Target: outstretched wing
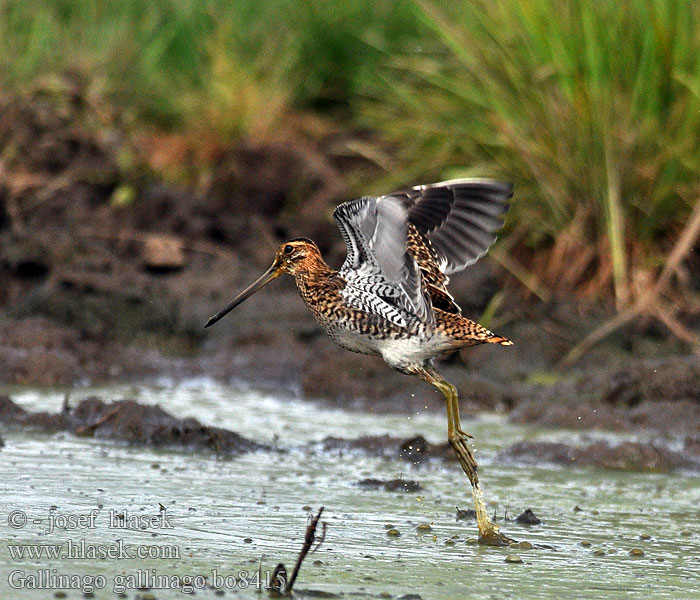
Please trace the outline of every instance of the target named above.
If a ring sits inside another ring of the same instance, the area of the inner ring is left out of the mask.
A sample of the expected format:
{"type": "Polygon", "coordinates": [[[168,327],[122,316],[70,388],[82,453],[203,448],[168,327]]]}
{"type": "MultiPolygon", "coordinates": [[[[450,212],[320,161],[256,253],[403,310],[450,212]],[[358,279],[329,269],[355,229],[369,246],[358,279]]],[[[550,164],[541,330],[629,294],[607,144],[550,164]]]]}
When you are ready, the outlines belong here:
{"type": "Polygon", "coordinates": [[[408,210],[404,200],[390,195],[381,197],[364,197],[339,205],[333,212],[347,246],[347,257],[340,272],[347,282],[343,294],[350,305],[374,314],[378,314],[405,328],[410,320],[416,319],[432,325],[434,317],[430,301],[423,290],[421,274],[414,258],[407,250],[408,210]]]}
{"type": "Polygon", "coordinates": [[[447,275],[457,272],[474,263],[487,252],[496,239],[496,234],[503,226],[505,214],[509,207],[509,201],[513,194],[513,184],[487,179],[456,179],[433,184],[417,186],[409,190],[393,193],[389,197],[401,199],[408,212],[408,221],[423,235],[428,239],[437,257],[440,270],[447,275]]]}

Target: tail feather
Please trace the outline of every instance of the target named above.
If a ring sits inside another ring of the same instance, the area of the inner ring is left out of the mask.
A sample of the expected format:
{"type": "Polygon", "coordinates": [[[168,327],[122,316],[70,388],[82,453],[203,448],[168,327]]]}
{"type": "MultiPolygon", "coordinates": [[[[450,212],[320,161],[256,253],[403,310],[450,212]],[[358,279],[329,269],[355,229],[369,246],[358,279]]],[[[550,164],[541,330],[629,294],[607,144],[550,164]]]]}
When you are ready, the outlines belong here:
{"type": "Polygon", "coordinates": [[[499,344],[505,346],[509,346],[514,345],[512,341],[505,337],[493,335],[485,340],[488,343],[492,343],[499,344]]]}

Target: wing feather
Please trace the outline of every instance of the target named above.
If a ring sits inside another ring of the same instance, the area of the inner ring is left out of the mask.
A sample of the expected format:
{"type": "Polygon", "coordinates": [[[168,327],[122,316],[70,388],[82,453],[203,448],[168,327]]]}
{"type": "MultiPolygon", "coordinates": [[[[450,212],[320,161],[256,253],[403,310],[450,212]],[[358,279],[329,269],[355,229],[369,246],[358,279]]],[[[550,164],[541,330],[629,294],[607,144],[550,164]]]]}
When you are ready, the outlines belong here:
{"type": "Polygon", "coordinates": [[[392,195],[403,199],[408,209],[408,219],[430,242],[437,255],[443,272],[448,275],[462,270],[482,257],[496,240],[496,233],[501,229],[513,192],[513,184],[487,179],[457,179],[429,185],[417,186],[409,190],[392,195]],[[469,238],[469,244],[463,240],[469,238]]]}
{"type": "Polygon", "coordinates": [[[402,326],[406,326],[407,322],[415,318],[427,324],[435,322],[429,299],[423,290],[421,273],[414,258],[407,251],[408,212],[403,200],[390,196],[380,197],[364,197],[342,204],[335,209],[334,216],[339,225],[348,249],[347,257],[341,269],[341,273],[348,283],[344,292],[346,300],[352,305],[367,311],[374,312],[402,326]]]}
{"type": "Polygon", "coordinates": [[[408,190],[378,197],[367,196],[341,204],[333,212],[347,247],[347,257],[340,271],[348,283],[344,293],[349,304],[403,325],[416,318],[425,323],[434,324],[431,295],[452,312],[460,312],[446,289],[447,276],[462,270],[485,254],[496,239],[496,235],[503,225],[514,185],[489,179],[457,179],[429,185],[418,186],[408,190]],[[414,256],[417,246],[426,247],[424,252],[414,256]],[[416,236],[425,242],[418,244],[416,236]],[[413,253],[407,249],[412,243],[413,253]],[[435,288],[431,293],[428,283],[435,288]],[[409,227],[412,237],[409,245],[409,227]]]}

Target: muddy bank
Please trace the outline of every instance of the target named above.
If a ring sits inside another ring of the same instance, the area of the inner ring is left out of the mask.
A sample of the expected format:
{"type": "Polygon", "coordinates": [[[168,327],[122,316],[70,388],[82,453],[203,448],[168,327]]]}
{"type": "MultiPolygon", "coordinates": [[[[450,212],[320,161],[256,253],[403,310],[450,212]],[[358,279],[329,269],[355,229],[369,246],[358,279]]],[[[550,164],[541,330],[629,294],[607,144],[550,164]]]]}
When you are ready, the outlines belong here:
{"type": "MultiPolygon", "coordinates": [[[[275,329],[280,322],[273,318],[262,321],[245,312],[241,323],[229,321],[220,341],[213,341],[200,351],[174,355],[137,344],[128,345],[116,341],[99,340],[42,316],[0,322],[0,382],[71,387],[77,383],[108,381],[153,381],[164,376],[174,381],[203,376],[225,382],[242,381],[261,388],[285,390],[317,402],[353,410],[406,413],[428,411],[444,412],[444,399],[436,389],[416,379],[392,371],[379,358],[354,355],[334,346],[304,311],[288,329],[275,329]],[[238,342],[225,343],[231,333],[238,342]]],[[[537,385],[520,380],[512,374],[501,379],[488,377],[486,369],[520,350],[516,346],[508,348],[475,347],[464,361],[460,355],[437,367],[459,389],[463,416],[485,410],[508,412],[513,422],[583,430],[595,428],[631,432],[644,431],[700,438],[700,377],[695,357],[674,357],[665,359],[628,361],[621,365],[591,368],[537,385]]],[[[284,292],[290,304],[300,303],[293,289],[284,292]]]]}
{"type": "Polygon", "coordinates": [[[412,493],[420,491],[423,489],[420,483],[416,481],[399,478],[388,480],[383,480],[372,478],[366,478],[356,482],[356,485],[361,488],[367,490],[383,490],[389,492],[399,492],[412,493]]]}
{"type": "MultiPolygon", "coordinates": [[[[230,430],[207,426],[193,418],[177,419],[158,406],[144,405],[132,400],[121,400],[107,403],[94,396],[84,399],[73,407],[66,399],[62,411],[55,413],[26,411],[6,396],[0,396],[0,424],[9,427],[17,427],[46,432],[65,431],[75,435],[152,446],[203,450],[228,455],[259,450],[271,451],[289,446],[279,439],[272,447],[245,438],[230,430]]],[[[632,471],[700,471],[700,437],[688,437],[679,445],[679,440],[661,439],[646,443],[631,441],[613,444],[602,441],[576,447],[567,443],[522,441],[514,443],[496,456],[496,463],[506,464],[510,463],[534,465],[551,464],[568,467],[592,466],[608,469],[632,471]]],[[[401,438],[385,435],[367,435],[351,438],[329,436],[318,442],[312,442],[300,447],[312,454],[350,456],[362,455],[389,459],[419,466],[434,461],[457,461],[449,443],[430,444],[422,435],[401,438]]],[[[385,480],[364,478],[355,483],[362,488],[412,492],[420,489],[420,482],[405,479],[385,480]]]]}
{"type": "Polygon", "coordinates": [[[700,361],[696,356],[649,360],[630,360],[624,366],[590,369],[571,378],[548,385],[523,387],[521,391],[522,400],[510,414],[513,422],[579,429],[602,428],[622,431],[649,430],[676,434],[697,435],[700,431],[700,361]]]}
{"type": "Polygon", "coordinates": [[[0,423],[9,427],[24,427],[40,431],[66,431],[75,435],[152,446],[177,447],[195,450],[202,450],[231,455],[268,448],[269,447],[247,439],[232,431],[204,425],[194,418],[180,419],[173,417],[158,406],[145,406],[131,400],[123,400],[107,403],[96,397],[86,398],[73,408],[67,402],[60,413],[36,412],[27,412],[6,396],[0,396],[0,423]]]}
{"type": "Polygon", "coordinates": [[[686,448],[681,451],[675,451],[658,444],[634,442],[629,441],[616,444],[602,441],[579,447],[563,443],[522,441],[511,446],[499,454],[498,461],[533,464],[551,463],[561,466],[580,467],[591,466],[615,470],[634,471],[669,471],[679,469],[698,471],[700,467],[700,459],[686,448]]]}
{"type": "MultiPolygon", "coordinates": [[[[628,441],[615,444],[601,441],[581,446],[573,446],[567,443],[522,441],[513,444],[496,456],[496,463],[527,464],[554,464],[567,467],[583,467],[590,466],[608,469],[631,471],[670,471],[677,470],[700,471],[700,444],[696,438],[686,438],[682,450],[673,450],[661,441],[646,443],[628,441]]],[[[324,439],[320,444],[321,450],[339,452],[361,452],[368,455],[400,460],[417,465],[429,460],[445,460],[456,461],[449,443],[435,444],[427,442],[423,436],[404,439],[384,435],[380,436],[364,436],[354,439],[347,439],[331,437],[324,439]]]]}
{"type": "Polygon", "coordinates": [[[403,439],[387,435],[379,436],[362,436],[351,439],[332,437],[327,437],[317,445],[322,452],[360,452],[367,455],[401,460],[417,465],[427,460],[438,458],[442,459],[454,456],[448,443],[440,444],[433,444],[429,442],[421,435],[410,438],[403,439]]]}
{"type": "Polygon", "coordinates": [[[129,346],[112,341],[93,338],[75,329],[57,323],[45,317],[30,317],[22,320],[6,320],[0,324],[0,381],[15,384],[69,386],[90,381],[147,379],[170,373],[195,374],[194,369],[188,368],[187,361],[177,357],[167,356],[157,350],[136,346],[129,346]]]}
{"type": "Polygon", "coordinates": [[[278,243],[296,235],[313,236],[332,256],[342,244],[339,236],[330,236],[333,226],[326,209],[349,195],[336,166],[317,144],[292,144],[274,140],[262,146],[244,140],[231,148],[218,148],[207,169],[209,175],[181,185],[165,181],[150,169],[150,158],[165,141],[143,134],[135,137],[83,88],[80,81],[66,81],[64,90],[36,90],[19,98],[0,95],[0,309],[12,318],[42,315],[91,339],[147,344],[156,343],[167,351],[186,351],[203,340],[202,322],[237,288],[268,264],[278,243]]]}

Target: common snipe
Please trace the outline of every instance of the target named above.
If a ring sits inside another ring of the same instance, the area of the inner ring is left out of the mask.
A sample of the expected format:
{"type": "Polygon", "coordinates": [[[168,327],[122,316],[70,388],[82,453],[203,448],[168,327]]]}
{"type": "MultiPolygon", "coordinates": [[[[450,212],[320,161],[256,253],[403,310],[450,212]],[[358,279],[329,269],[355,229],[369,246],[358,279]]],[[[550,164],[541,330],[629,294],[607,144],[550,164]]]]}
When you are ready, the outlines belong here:
{"type": "Polygon", "coordinates": [[[283,272],[293,277],[300,294],[318,322],[335,342],[349,351],[381,356],[389,366],[405,374],[414,375],[438,388],[447,400],[448,439],[471,483],[476,507],[480,541],[491,544],[510,542],[489,519],[482,499],[476,463],[467,440],[469,436],[460,427],[457,389],[435,371],[432,362],[435,357],[468,346],[484,343],[511,345],[509,340],[462,316],[461,310],[447,290],[448,276],[476,262],[494,242],[503,222],[513,190],[513,185],[487,179],[458,179],[414,188],[378,197],[367,196],[342,204],[335,209],[334,215],[347,246],[347,258],[338,272],[324,262],[316,243],[306,238],[292,239],[280,246],[269,270],[206,323],[207,328],[283,272]]]}

